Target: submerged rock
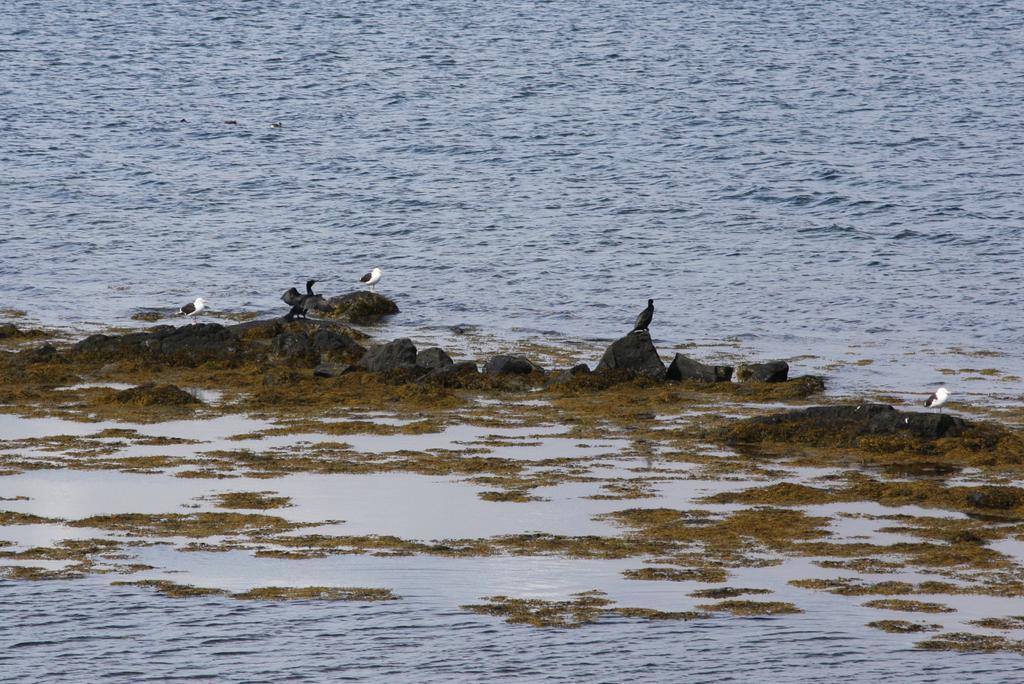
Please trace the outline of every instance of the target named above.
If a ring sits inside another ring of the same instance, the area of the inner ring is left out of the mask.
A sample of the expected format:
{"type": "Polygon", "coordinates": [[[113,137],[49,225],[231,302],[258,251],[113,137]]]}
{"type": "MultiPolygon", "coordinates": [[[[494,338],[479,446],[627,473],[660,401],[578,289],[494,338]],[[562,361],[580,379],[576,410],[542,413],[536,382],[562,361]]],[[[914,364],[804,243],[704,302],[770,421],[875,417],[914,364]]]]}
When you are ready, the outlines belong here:
{"type": "Polygon", "coordinates": [[[438,347],[434,347],[418,351],[415,364],[423,368],[434,370],[451,366],[455,363],[450,356],[442,349],[438,347]]]}
{"type": "Polygon", "coordinates": [[[329,364],[321,364],[315,367],[313,373],[317,377],[336,377],[350,372],[356,368],[350,364],[329,364]]]}
{"type": "Polygon", "coordinates": [[[731,381],[733,370],[732,366],[714,366],[704,364],[677,353],[667,369],[666,379],[676,381],[723,382],[731,381]]]}
{"type": "Polygon", "coordinates": [[[729,429],[728,436],[737,441],[790,441],[835,446],[855,443],[857,438],[865,436],[905,434],[922,439],[931,440],[960,435],[967,425],[963,419],[945,414],[899,411],[889,405],[868,403],[855,405],[821,406],[746,419],[729,429]]]}
{"type": "Polygon", "coordinates": [[[535,371],[543,372],[543,368],[539,367],[523,355],[497,355],[488,360],[485,364],[484,369],[484,373],[491,375],[518,374],[524,375],[529,374],[535,371]]]}
{"type": "Polygon", "coordinates": [[[400,338],[389,343],[371,347],[359,361],[357,365],[360,369],[370,372],[381,372],[412,368],[416,366],[417,352],[415,345],[407,338],[400,338]]]}
{"type": "Polygon", "coordinates": [[[604,353],[595,371],[600,372],[610,370],[626,370],[636,374],[643,375],[660,380],[666,377],[666,368],[652,342],[649,332],[645,331],[631,333],[613,342],[604,353]]]}
{"type": "Polygon", "coordinates": [[[780,360],[757,364],[748,364],[740,365],[736,371],[737,379],[742,382],[785,382],[788,377],[789,367],[787,362],[780,360]]]}
{"type": "Polygon", "coordinates": [[[327,300],[324,306],[317,310],[325,316],[345,320],[357,324],[368,324],[376,322],[385,316],[400,313],[399,309],[394,301],[383,295],[368,291],[359,291],[333,297],[327,300]]]}

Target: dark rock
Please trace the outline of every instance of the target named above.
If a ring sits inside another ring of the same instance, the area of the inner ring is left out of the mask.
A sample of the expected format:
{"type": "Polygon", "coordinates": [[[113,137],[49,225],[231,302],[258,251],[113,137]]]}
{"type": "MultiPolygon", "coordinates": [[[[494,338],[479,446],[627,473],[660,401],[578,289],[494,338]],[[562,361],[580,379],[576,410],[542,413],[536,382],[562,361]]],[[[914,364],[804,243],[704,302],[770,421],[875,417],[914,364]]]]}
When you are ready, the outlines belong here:
{"type": "Polygon", "coordinates": [[[333,359],[356,360],[360,358],[365,354],[366,350],[347,334],[325,328],[319,328],[312,336],[312,345],[315,352],[333,359]]]}
{"type": "Polygon", "coordinates": [[[50,344],[44,344],[44,345],[20,352],[19,357],[24,359],[31,363],[45,363],[53,361],[59,358],[59,353],[56,347],[50,344]]]}
{"type": "Polygon", "coordinates": [[[736,371],[737,379],[742,382],[785,382],[788,377],[789,367],[787,362],[779,360],[758,364],[748,364],[740,365],[736,371]]]}
{"type": "Polygon", "coordinates": [[[1002,509],[1016,508],[1021,502],[1021,495],[1018,489],[1010,487],[986,486],[976,488],[967,495],[967,500],[971,505],[979,508],[1002,509]]]}
{"type": "Polygon", "coordinates": [[[413,343],[407,338],[402,338],[386,344],[371,347],[358,362],[358,367],[369,372],[382,372],[405,368],[412,368],[416,366],[417,351],[413,343]]]}
{"type": "Polygon", "coordinates": [[[484,373],[491,375],[516,374],[526,375],[535,371],[543,372],[542,368],[536,365],[524,356],[518,355],[497,355],[488,360],[485,364],[483,369],[484,373]]]}
{"type": "Polygon", "coordinates": [[[324,316],[345,320],[357,324],[368,324],[376,322],[385,316],[399,313],[399,309],[394,301],[383,295],[377,293],[363,290],[330,298],[320,311],[324,316]]]}
{"type": "Polygon", "coordinates": [[[607,349],[595,370],[597,372],[622,369],[635,374],[643,375],[660,380],[665,378],[666,369],[647,331],[640,331],[631,333],[615,341],[607,349]]]}
{"type": "Polygon", "coordinates": [[[479,380],[480,376],[476,363],[471,361],[462,361],[449,366],[434,369],[421,378],[419,382],[438,385],[443,387],[458,388],[470,386],[479,380]]]}
{"type": "Polygon", "coordinates": [[[318,356],[308,335],[300,332],[296,333],[287,332],[277,335],[272,341],[271,348],[274,355],[290,362],[307,363],[313,363],[317,360],[318,356]]]}
{"type": "Polygon", "coordinates": [[[727,382],[731,380],[733,370],[732,366],[714,366],[704,364],[677,353],[668,367],[665,379],[677,381],[722,382],[727,382]]]}
{"type": "Polygon", "coordinates": [[[570,382],[579,377],[590,375],[591,371],[588,365],[584,363],[562,371],[556,375],[551,384],[561,385],[570,382]]]}
{"type": "Polygon", "coordinates": [[[16,325],[9,323],[0,324],[0,339],[19,337],[21,333],[20,329],[16,325]]]}
{"type": "Polygon", "coordinates": [[[78,342],[72,349],[72,353],[106,361],[115,361],[127,358],[179,363],[185,365],[197,365],[208,361],[236,359],[242,352],[241,340],[235,334],[219,324],[208,323],[204,324],[192,324],[175,327],[167,325],[157,326],[146,331],[115,336],[101,335],[92,335],[78,342]]]}
{"type": "Polygon", "coordinates": [[[437,347],[433,347],[418,351],[416,358],[416,365],[432,370],[454,365],[454,363],[450,356],[442,349],[437,347]]]}
{"type": "Polygon", "coordinates": [[[763,434],[774,440],[799,437],[798,441],[836,445],[855,442],[856,438],[868,435],[893,435],[901,433],[928,440],[961,435],[967,423],[962,419],[945,414],[899,411],[888,405],[870,403],[857,405],[821,406],[751,418],[740,422],[741,432],[749,436],[763,434]]]}
{"type": "Polygon", "coordinates": [[[320,364],[313,371],[314,376],[319,377],[335,377],[343,375],[355,369],[354,365],[348,364],[320,364]]]}
{"type": "Polygon", "coordinates": [[[117,392],[114,396],[115,402],[140,406],[181,406],[202,403],[198,398],[186,391],[172,384],[157,385],[150,383],[117,392]]]}

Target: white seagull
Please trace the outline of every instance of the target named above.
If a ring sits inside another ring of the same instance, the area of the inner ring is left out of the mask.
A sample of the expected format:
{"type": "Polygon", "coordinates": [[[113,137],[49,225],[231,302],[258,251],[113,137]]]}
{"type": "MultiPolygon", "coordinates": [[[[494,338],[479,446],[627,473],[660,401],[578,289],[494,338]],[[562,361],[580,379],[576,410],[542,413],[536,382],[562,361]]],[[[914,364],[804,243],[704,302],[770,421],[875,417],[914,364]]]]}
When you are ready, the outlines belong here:
{"type": "Polygon", "coordinates": [[[950,395],[948,391],[945,387],[941,387],[928,397],[923,406],[930,408],[938,408],[940,413],[942,413],[941,407],[946,403],[950,395]]]}
{"type": "Polygon", "coordinates": [[[193,318],[193,323],[197,323],[196,316],[205,310],[207,302],[204,298],[200,297],[192,302],[183,306],[178,310],[177,314],[193,318]]]}
{"type": "Polygon", "coordinates": [[[382,278],[382,269],[374,267],[372,271],[362,276],[360,282],[364,283],[370,287],[371,291],[375,291],[375,284],[382,278]]]}

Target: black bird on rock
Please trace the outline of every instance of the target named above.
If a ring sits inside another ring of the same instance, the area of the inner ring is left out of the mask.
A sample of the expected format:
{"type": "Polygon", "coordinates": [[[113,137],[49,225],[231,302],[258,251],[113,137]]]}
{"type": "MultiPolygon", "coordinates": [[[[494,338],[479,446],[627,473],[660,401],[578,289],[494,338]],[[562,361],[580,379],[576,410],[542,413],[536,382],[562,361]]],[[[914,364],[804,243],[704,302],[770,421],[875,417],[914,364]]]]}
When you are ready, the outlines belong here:
{"type": "Polygon", "coordinates": [[[315,308],[324,302],[323,296],[319,294],[315,294],[312,287],[317,281],[309,279],[306,283],[306,294],[300,294],[296,287],[289,288],[281,297],[284,302],[292,307],[288,314],[285,317],[289,322],[298,316],[305,318],[310,308],[315,308]]]}
{"type": "Polygon", "coordinates": [[[647,331],[653,319],[654,307],[654,300],[649,298],[647,307],[641,312],[637,318],[632,332],[647,331]]]}

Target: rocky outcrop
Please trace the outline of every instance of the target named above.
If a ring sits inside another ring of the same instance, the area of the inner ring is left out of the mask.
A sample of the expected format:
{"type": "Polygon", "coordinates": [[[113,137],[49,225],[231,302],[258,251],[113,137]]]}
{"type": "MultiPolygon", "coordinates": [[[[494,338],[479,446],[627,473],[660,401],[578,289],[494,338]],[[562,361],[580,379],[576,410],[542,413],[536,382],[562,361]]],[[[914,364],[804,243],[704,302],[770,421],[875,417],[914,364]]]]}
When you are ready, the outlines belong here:
{"type": "Polygon", "coordinates": [[[333,297],[327,300],[324,306],[318,308],[318,313],[328,317],[339,319],[360,325],[370,324],[378,321],[385,316],[396,314],[400,312],[398,307],[394,301],[383,295],[368,291],[359,291],[333,297]]]}
{"type": "Polygon", "coordinates": [[[369,372],[384,372],[402,369],[416,368],[417,352],[415,345],[407,338],[401,338],[388,343],[371,347],[356,364],[359,369],[369,372]]]}
{"type": "Polygon", "coordinates": [[[666,377],[666,369],[664,364],[661,360],[648,332],[641,331],[631,333],[613,342],[604,353],[595,371],[600,372],[610,370],[625,370],[637,375],[642,375],[660,380],[666,377]]]}
{"type": "Polygon", "coordinates": [[[442,349],[438,347],[433,347],[418,351],[416,358],[416,365],[426,369],[433,370],[440,369],[454,365],[452,358],[442,349]]]}
{"type": "Polygon", "coordinates": [[[314,351],[312,342],[307,334],[300,332],[296,333],[286,332],[279,335],[272,339],[271,347],[273,354],[279,358],[292,363],[315,363],[318,356],[314,351]]]}
{"type": "Polygon", "coordinates": [[[471,361],[463,361],[447,366],[436,368],[419,379],[420,383],[431,384],[451,388],[461,388],[470,387],[479,380],[480,376],[476,363],[471,361]]]}
{"type": "Polygon", "coordinates": [[[311,335],[312,348],[323,358],[334,360],[356,361],[365,354],[366,349],[359,344],[349,335],[332,329],[321,328],[311,335]]]}
{"type": "Polygon", "coordinates": [[[741,365],[737,368],[736,373],[737,379],[742,382],[785,382],[788,378],[789,367],[787,362],[779,360],[756,364],[747,364],[741,365]]]}
{"type": "Polygon", "coordinates": [[[720,382],[727,382],[731,380],[734,367],[728,366],[716,366],[704,364],[677,353],[668,367],[665,379],[675,381],[720,382]]]}
{"type": "Polygon", "coordinates": [[[147,331],[115,336],[99,334],[87,337],[72,347],[72,354],[97,360],[116,361],[132,358],[188,365],[197,365],[209,361],[219,361],[237,359],[242,352],[243,346],[238,336],[223,326],[213,323],[180,326],[157,326],[147,331]]]}
{"type": "Polygon", "coordinates": [[[821,406],[741,420],[726,433],[734,441],[746,442],[761,441],[791,442],[828,446],[854,446],[860,438],[867,436],[890,435],[903,435],[929,440],[961,435],[967,424],[963,419],[946,414],[899,411],[888,405],[867,403],[855,405],[821,406]]]}
{"type": "Polygon", "coordinates": [[[525,375],[534,372],[543,372],[543,368],[535,364],[524,356],[518,355],[498,355],[489,359],[484,366],[484,373],[491,375],[497,375],[514,374],[525,375]]]}

